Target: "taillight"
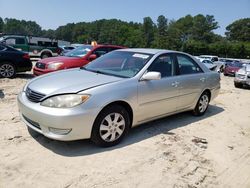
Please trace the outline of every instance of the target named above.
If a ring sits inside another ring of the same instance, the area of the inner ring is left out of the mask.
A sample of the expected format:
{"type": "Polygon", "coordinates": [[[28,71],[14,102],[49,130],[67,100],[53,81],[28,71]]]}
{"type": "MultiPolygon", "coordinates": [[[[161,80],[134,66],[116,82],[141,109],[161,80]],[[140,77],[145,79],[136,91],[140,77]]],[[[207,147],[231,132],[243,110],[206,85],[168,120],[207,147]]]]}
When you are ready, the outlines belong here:
{"type": "Polygon", "coordinates": [[[23,57],[25,59],[30,59],[30,58],[29,54],[24,54],[23,57]]]}

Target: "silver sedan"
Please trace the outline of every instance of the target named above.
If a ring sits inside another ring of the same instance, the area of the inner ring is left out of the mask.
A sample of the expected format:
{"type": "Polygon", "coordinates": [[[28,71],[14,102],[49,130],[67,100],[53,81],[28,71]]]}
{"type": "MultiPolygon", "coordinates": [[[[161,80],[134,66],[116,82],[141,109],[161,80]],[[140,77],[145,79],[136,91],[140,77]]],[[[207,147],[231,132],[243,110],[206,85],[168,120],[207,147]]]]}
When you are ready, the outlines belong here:
{"type": "Polygon", "coordinates": [[[220,87],[220,77],[218,73],[211,71],[205,66],[191,56],[181,52],[151,49],[125,49],[112,52],[103,56],[83,67],[49,74],[36,78],[27,83],[23,90],[18,97],[18,103],[22,120],[32,129],[42,134],[47,137],[58,140],[67,140],[90,139],[97,144],[101,146],[111,146],[119,143],[128,132],[130,128],[149,121],[184,111],[191,111],[196,115],[203,115],[206,111],[210,101],[218,95],[220,87]]]}

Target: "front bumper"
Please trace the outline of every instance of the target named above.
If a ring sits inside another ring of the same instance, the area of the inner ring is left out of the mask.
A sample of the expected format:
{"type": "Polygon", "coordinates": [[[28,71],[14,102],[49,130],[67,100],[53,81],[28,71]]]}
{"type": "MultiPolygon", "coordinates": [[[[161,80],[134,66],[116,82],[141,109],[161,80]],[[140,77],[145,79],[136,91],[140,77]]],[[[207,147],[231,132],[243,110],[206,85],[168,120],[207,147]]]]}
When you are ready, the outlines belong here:
{"type": "Polygon", "coordinates": [[[34,67],[33,69],[33,73],[36,77],[37,76],[49,73],[57,71],[58,70],[52,70],[44,69],[40,69],[36,67],[34,67]]]}
{"type": "Polygon", "coordinates": [[[236,76],[234,80],[234,82],[239,83],[250,86],[250,81],[249,74],[248,76],[244,76],[244,79],[243,77],[241,78],[236,76]]]}
{"type": "Polygon", "coordinates": [[[18,105],[21,117],[24,123],[29,127],[37,132],[42,134],[47,137],[57,140],[69,141],[73,140],[86,139],[90,138],[93,124],[98,113],[97,109],[88,110],[83,108],[84,104],[71,108],[64,109],[54,108],[45,107],[40,105],[40,103],[34,103],[28,100],[24,92],[21,92],[18,96],[18,105]],[[69,130],[71,131],[67,134],[56,134],[52,132],[50,128],[54,129],[69,130]]]}

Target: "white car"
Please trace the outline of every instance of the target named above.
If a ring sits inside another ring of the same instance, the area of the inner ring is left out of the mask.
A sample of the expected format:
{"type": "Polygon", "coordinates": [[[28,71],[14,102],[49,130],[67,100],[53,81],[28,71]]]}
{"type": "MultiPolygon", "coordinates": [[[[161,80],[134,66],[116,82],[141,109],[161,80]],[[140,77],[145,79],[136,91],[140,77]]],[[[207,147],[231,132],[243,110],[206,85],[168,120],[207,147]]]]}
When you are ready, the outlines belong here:
{"type": "Polygon", "coordinates": [[[201,60],[199,61],[206,60],[211,60],[209,61],[213,62],[213,64],[217,66],[216,69],[217,70],[221,72],[223,72],[225,65],[225,63],[221,61],[220,62],[218,56],[206,55],[201,55],[197,58],[201,60]]]}
{"type": "Polygon", "coordinates": [[[250,86],[250,64],[244,64],[243,67],[236,72],[234,82],[235,87],[240,88],[241,88],[245,85],[246,85],[250,86]]]}

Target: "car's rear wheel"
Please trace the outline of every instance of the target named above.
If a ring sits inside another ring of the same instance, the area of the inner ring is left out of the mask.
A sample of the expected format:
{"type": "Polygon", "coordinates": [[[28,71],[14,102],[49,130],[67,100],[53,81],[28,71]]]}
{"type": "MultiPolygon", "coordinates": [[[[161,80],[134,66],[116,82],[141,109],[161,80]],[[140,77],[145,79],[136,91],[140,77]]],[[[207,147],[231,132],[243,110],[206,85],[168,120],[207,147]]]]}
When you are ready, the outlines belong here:
{"type": "Polygon", "coordinates": [[[237,88],[242,88],[243,86],[243,84],[241,83],[234,82],[234,86],[237,88]]]}
{"type": "Polygon", "coordinates": [[[208,92],[206,91],[204,92],[203,92],[198,101],[194,110],[193,109],[193,114],[197,116],[199,116],[203,115],[206,111],[208,107],[210,100],[210,96],[208,92]]]}
{"type": "Polygon", "coordinates": [[[130,127],[130,118],[128,113],[125,108],[121,106],[115,105],[107,107],[105,109],[100,112],[95,121],[92,129],[91,140],[96,144],[103,147],[107,147],[115,145],[119,143],[128,132],[130,127]]]}
{"type": "Polygon", "coordinates": [[[44,52],[43,54],[42,52],[41,59],[44,59],[49,57],[53,57],[52,56],[49,52],[44,52]]]}
{"type": "Polygon", "coordinates": [[[16,74],[16,69],[14,65],[10,63],[2,63],[4,64],[0,65],[0,76],[6,78],[13,78],[16,74]]]}

